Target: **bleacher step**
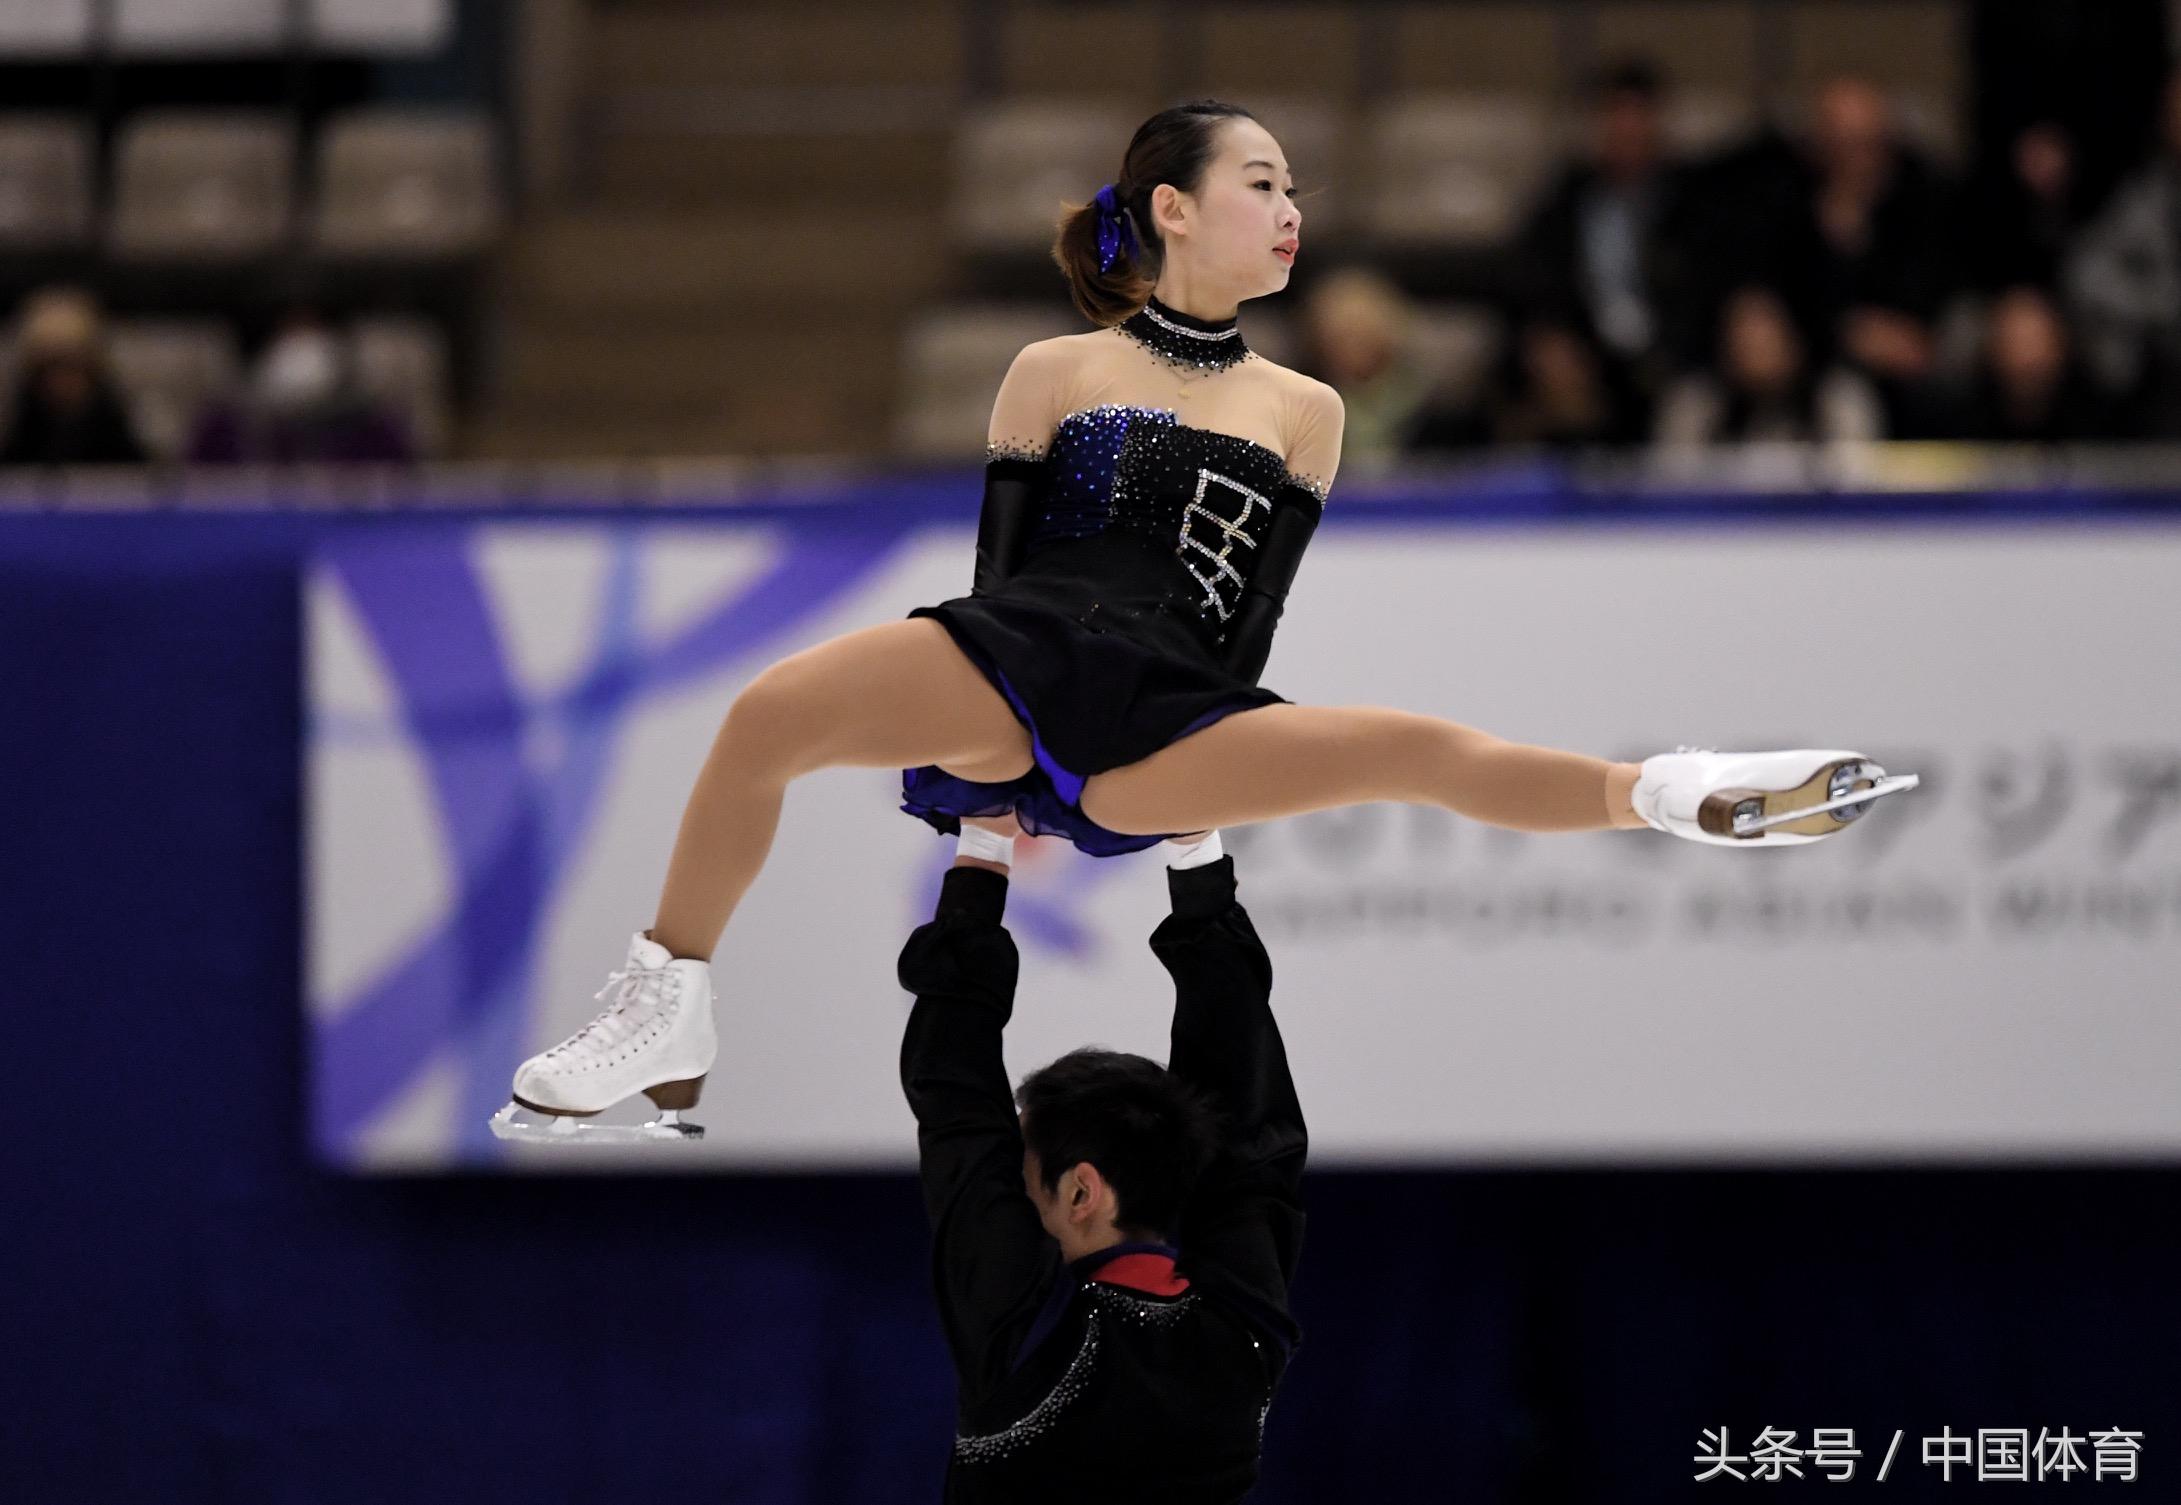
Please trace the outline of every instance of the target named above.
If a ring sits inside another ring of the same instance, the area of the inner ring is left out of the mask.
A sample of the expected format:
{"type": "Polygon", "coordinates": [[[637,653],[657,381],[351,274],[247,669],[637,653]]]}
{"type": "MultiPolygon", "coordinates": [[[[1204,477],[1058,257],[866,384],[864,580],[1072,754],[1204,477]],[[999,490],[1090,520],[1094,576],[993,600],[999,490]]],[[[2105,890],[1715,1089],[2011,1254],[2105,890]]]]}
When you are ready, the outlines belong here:
{"type": "Polygon", "coordinates": [[[820,302],[834,308],[889,307],[939,290],[946,265],[941,228],[918,220],[847,214],[756,215],[728,207],[684,212],[574,211],[538,224],[519,240],[510,254],[508,294],[516,302],[556,308],[678,311],[766,300],[820,302]]]}
{"type": "Polygon", "coordinates": [[[965,34],[959,6],[932,3],[786,4],[734,0],[725,4],[649,4],[599,9],[593,35],[594,82],[607,97],[626,89],[666,86],[912,86],[959,91],[963,81],[965,34]]]}
{"type": "Polygon", "coordinates": [[[592,402],[607,408],[672,406],[680,399],[703,408],[723,393],[757,393],[824,386],[881,395],[890,392],[897,377],[889,349],[868,349],[866,322],[819,318],[803,326],[774,316],[688,329],[653,325],[626,329],[534,322],[509,331],[502,354],[501,389],[511,403],[549,401],[592,402]]]}
{"type": "Polygon", "coordinates": [[[944,132],[749,131],[709,127],[696,120],[674,125],[648,118],[607,126],[593,148],[589,179],[593,203],[614,208],[684,205],[776,212],[826,210],[937,219],[941,184],[945,184],[950,140],[944,132]]]}

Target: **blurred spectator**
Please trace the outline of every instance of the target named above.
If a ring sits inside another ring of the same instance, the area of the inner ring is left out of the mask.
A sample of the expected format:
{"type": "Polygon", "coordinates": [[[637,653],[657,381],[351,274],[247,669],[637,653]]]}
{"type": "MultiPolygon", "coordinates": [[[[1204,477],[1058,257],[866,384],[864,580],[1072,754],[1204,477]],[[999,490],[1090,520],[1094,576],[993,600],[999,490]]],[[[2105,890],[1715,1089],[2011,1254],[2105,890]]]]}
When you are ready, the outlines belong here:
{"type": "Polygon", "coordinates": [[[105,360],[102,318],[97,304],[85,291],[56,287],[33,293],[24,303],[18,336],[20,372],[13,411],[4,443],[0,443],[0,465],[68,465],[141,464],[147,458],[105,360]]]}
{"type": "Polygon", "coordinates": [[[1810,338],[1814,363],[1850,360],[1873,379],[1886,406],[1889,430],[1909,437],[1927,424],[1927,385],[1935,360],[1934,322],[1955,283],[1949,234],[1950,189],[1934,165],[1900,139],[1885,94],[1863,78],[1838,77],[1821,86],[1813,99],[1809,139],[1798,145],[1770,129],[1705,168],[1688,191],[1699,200],[1689,233],[1702,254],[1690,264],[1707,272],[1710,305],[1722,309],[1734,290],[1755,282],[1779,291],[1810,338]]]}
{"type": "Polygon", "coordinates": [[[1977,0],[1966,7],[1974,136],[1980,161],[2004,164],[2028,130],[2044,122],[2057,127],[2069,142],[2076,203],[2083,215],[2094,213],[2124,176],[2140,164],[2146,142],[2154,137],[2170,50],[2169,0],[1977,0]]]}
{"type": "Polygon", "coordinates": [[[1639,432],[1648,425],[1648,404],[1665,378],[1665,350],[1680,265],[1675,229],[1685,181],[1664,153],[1663,82],[1650,64],[1630,59],[1596,76],[1590,87],[1589,151],[1584,159],[1569,165],[1535,208],[1517,243],[1516,274],[1522,318],[1571,329],[1585,341],[1606,372],[1608,389],[1636,406],[1622,421],[1639,432]]]}
{"type": "Polygon", "coordinates": [[[2109,391],[2135,399],[2141,406],[2140,428],[2152,437],[2181,438],[2181,70],[2170,77],[2165,94],[2160,149],[2148,165],[2121,186],[2098,219],[2085,231],[2067,265],[2066,280],[2090,368],[2109,391]]]}
{"type": "Polygon", "coordinates": [[[2043,290],[2026,286],[2011,289],[1996,302],[1989,316],[1983,360],[1956,427],[1957,438],[2006,443],[2067,443],[2112,436],[2108,407],[2073,357],[2068,331],[2057,308],[2043,290]]]}
{"type": "Polygon", "coordinates": [[[188,452],[193,463],[352,464],[413,462],[416,453],[399,419],[359,390],[350,345],[313,313],[290,316],[261,354],[240,401],[212,408],[200,422],[188,452]]]}
{"type": "Polygon", "coordinates": [[[1899,142],[1886,96],[1865,80],[1841,77],[1822,87],[1816,101],[1813,141],[1816,176],[1811,203],[1818,238],[1817,265],[1820,306],[1835,316],[1841,353],[1874,377],[1897,419],[1913,409],[1914,388],[1930,375],[1934,351],[1932,324],[1948,290],[1945,192],[1934,169],[1899,142]]]}
{"type": "Polygon", "coordinates": [[[1341,393],[1346,409],[1342,461],[1385,462],[1395,458],[1413,443],[1419,426],[1428,418],[1434,396],[1433,381],[1405,347],[1404,332],[1411,315],[1404,294],[1382,274],[1360,268],[1331,273],[1311,290],[1303,310],[1309,369],[1341,393]]]}
{"type": "Polygon", "coordinates": [[[1495,444],[1564,449],[1626,442],[1600,364],[1590,347],[1572,328],[1552,323],[1533,323],[1522,328],[1511,342],[1498,380],[1487,399],[1477,435],[1495,444]]]}
{"type": "Polygon", "coordinates": [[[1718,367],[1715,374],[1688,377],[1675,385],[1661,409],[1656,435],[1659,444],[1673,446],[1762,441],[1834,442],[1877,439],[1884,435],[1880,406],[1870,384],[1852,371],[1838,367],[1822,370],[1808,358],[1804,341],[1781,298],[1768,289],[1751,285],[1730,297],[1722,323],[1718,367]]]}
{"type": "Polygon", "coordinates": [[[2081,197],[2073,144],[2065,130],[2050,121],[2029,125],[2014,139],[2003,161],[1989,166],[1973,185],[1964,213],[1964,239],[1970,273],[1978,287],[1992,293],[2023,285],[2051,289],[2057,286],[2062,258],[2081,225],[2081,197]]]}

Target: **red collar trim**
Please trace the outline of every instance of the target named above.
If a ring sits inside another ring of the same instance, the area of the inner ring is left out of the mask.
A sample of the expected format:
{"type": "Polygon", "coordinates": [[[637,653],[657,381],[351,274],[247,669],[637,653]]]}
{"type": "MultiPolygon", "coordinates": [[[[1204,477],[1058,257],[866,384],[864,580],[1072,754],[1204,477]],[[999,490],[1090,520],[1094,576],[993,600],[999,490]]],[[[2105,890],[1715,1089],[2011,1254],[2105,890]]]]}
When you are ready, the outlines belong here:
{"type": "Polygon", "coordinates": [[[1150,1294],[1164,1296],[1179,1295],[1189,1288],[1190,1282],[1177,1274],[1174,1259],[1168,1255],[1152,1252],[1137,1252],[1119,1256],[1100,1266],[1090,1277],[1093,1281],[1123,1286],[1150,1294]]]}

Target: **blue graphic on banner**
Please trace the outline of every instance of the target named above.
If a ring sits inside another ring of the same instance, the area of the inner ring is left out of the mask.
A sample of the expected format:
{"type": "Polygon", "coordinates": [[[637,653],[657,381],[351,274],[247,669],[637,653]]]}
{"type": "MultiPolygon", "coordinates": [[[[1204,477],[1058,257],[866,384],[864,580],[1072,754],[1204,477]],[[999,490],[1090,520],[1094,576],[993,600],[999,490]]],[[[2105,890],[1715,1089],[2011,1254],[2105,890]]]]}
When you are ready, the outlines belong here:
{"type": "Polygon", "coordinates": [[[511,673],[477,565],[479,532],[393,542],[328,542],[317,558],[326,577],[337,582],[380,656],[400,705],[398,727],[314,715],[309,735],[332,742],[400,738],[416,750],[454,869],[455,895],[436,925],[353,996],[329,1001],[314,1030],[313,1139],[322,1160],[349,1161],[371,1122],[451,1042],[462,1067],[453,1149],[465,1160],[499,1157],[485,1120],[505,1100],[511,1067],[524,1053],[539,930],[550,896],[587,832],[610,773],[615,740],[634,703],[771,654],[772,646],[856,591],[895,553],[916,519],[844,529],[815,517],[765,529],[779,553],[770,566],[664,644],[644,646],[636,632],[648,529],[610,530],[610,563],[585,671],[560,693],[527,693],[511,673]],[[561,732],[552,766],[543,766],[531,734],[543,726],[561,732]]]}

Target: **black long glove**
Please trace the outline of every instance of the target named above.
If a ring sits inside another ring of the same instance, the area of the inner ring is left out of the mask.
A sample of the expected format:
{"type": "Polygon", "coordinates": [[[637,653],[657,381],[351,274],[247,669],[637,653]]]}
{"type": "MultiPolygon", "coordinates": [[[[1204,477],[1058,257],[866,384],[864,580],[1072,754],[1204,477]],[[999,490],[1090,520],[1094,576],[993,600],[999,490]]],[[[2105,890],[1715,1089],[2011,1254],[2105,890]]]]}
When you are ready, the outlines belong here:
{"type": "Polygon", "coordinates": [[[1223,660],[1229,672],[1253,685],[1259,681],[1268,660],[1273,636],[1302,557],[1323,512],[1323,503],[1309,491],[1293,484],[1283,487],[1274,497],[1271,523],[1235,615],[1228,628],[1223,660]]]}
{"type": "Polygon", "coordinates": [[[1021,565],[1037,518],[1037,505],[1043,489],[1044,461],[1003,458],[987,462],[979,524],[972,596],[988,596],[1021,565]]]}

